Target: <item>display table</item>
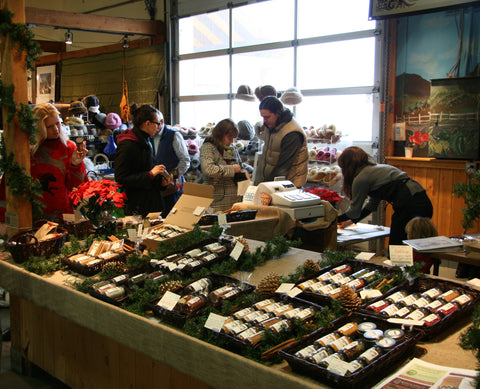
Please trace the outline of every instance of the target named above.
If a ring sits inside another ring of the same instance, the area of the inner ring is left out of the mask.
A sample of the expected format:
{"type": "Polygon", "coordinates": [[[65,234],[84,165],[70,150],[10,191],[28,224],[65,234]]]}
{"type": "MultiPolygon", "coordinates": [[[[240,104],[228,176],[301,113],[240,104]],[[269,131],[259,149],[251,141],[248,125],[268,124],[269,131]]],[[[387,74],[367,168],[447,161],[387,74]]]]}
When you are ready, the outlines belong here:
{"type": "MultiPolygon", "coordinates": [[[[290,372],[286,363],[269,367],[191,337],[176,329],[133,314],[80,292],[70,286],[77,278],[59,271],[50,276],[41,277],[26,271],[11,260],[0,260],[0,285],[11,292],[11,326],[13,366],[19,368],[22,362],[33,363],[71,387],[108,388],[147,388],[164,387],[187,388],[243,388],[247,387],[264,388],[328,388],[324,384],[290,372]]],[[[250,281],[255,284],[271,271],[281,274],[290,274],[307,259],[319,260],[319,253],[292,248],[286,255],[269,261],[256,269],[250,281]]],[[[476,361],[473,353],[462,350],[458,345],[459,331],[464,329],[464,324],[440,343],[430,344],[439,354],[454,356],[447,361],[451,366],[475,369],[476,361]]],[[[249,240],[249,247],[253,250],[262,243],[249,240]]],[[[434,361],[427,359],[430,363],[446,363],[445,358],[434,361]]],[[[429,357],[431,348],[424,357],[429,357]]]]}

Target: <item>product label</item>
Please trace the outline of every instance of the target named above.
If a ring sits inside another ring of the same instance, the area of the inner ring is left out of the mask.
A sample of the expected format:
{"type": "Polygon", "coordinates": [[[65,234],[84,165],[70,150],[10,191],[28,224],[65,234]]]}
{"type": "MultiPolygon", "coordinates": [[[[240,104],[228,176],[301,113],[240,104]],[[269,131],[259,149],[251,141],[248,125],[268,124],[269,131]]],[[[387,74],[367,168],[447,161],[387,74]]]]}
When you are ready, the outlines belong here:
{"type": "Polygon", "coordinates": [[[316,351],[316,349],[314,345],[310,345],[298,351],[295,355],[296,356],[300,358],[304,359],[308,356],[312,354],[316,351]]]}
{"type": "Polygon", "coordinates": [[[378,350],[374,347],[373,347],[369,349],[368,349],[360,355],[359,359],[361,358],[365,359],[367,363],[370,363],[375,359],[380,356],[380,354],[378,350]]]}

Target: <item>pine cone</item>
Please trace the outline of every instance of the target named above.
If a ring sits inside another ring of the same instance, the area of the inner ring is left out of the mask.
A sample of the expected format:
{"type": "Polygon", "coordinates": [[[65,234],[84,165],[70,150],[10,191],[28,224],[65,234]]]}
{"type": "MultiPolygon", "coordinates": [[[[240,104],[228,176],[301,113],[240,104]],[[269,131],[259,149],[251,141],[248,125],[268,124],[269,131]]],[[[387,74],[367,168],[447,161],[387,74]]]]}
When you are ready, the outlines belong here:
{"type": "Polygon", "coordinates": [[[237,237],[236,240],[237,241],[241,243],[244,247],[243,248],[243,252],[249,252],[249,248],[248,243],[246,239],[242,237],[237,237]]]}
{"type": "Polygon", "coordinates": [[[351,312],[356,311],[360,306],[362,302],[362,301],[358,294],[351,288],[345,285],[341,285],[341,292],[339,298],[339,300],[344,308],[348,311],[351,312]]]}
{"type": "Polygon", "coordinates": [[[279,278],[278,274],[271,272],[273,273],[270,273],[261,281],[257,287],[257,294],[262,298],[266,298],[270,297],[274,295],[279,286],[279,278]]]}
{"type": "Polygon", "coordinates": [[[183,287],[183,283],[180,281],[168,281],[164,283],[162,283],[159,287],[159,291],[161,295],[165,294],[168,291],[174,292],[182,288],[183,287]]]}
{"type": "Polygon", "coordinates": [[[304,262],[303,266],[305,275],[308,275],[313,274],[320,271],[321,268],[320,267],[318,263],[310,259],[308,259],[304,262]]]}

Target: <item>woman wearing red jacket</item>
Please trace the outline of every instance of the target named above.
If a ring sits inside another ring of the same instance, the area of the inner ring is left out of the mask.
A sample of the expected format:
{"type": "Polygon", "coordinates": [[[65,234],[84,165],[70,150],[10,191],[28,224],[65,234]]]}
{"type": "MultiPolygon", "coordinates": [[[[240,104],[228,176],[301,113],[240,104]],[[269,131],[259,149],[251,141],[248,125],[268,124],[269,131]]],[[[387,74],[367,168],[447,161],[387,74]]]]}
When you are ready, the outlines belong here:
{"type": "MultiPolygon", "coordinates": [[[[34,106],[34,117],[38,120],[36,124],[38,130],[36,134],[36,142],[31,148],[31,175],[34,180],[38,179],[42,188],[41,202],[46,206],[42,211],[44,217],[48,218],[53,216],[59,218],[65,213],[73,213],[73,207],[68,195],[72,189],[88,179],[83,161],[87,152],[83,143],[78,149],[74,142],[70,141],[62,128],[59,111],[50,102],[34,106]]],[[[2,180],[1,196],[5,197],[5,180],[2,180]]]]}

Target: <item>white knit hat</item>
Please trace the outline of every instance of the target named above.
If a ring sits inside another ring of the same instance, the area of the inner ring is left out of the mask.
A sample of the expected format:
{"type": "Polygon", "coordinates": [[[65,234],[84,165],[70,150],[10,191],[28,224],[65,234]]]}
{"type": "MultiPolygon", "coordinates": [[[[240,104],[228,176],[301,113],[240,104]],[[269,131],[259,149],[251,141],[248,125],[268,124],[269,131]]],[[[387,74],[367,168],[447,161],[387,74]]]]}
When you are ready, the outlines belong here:
{"type": "Polygon", "coordinates": [[[285,90],[280,99],[285,105],[296,105],[302,102],[303,98],[302,94],[299,92],[297,88],[293,87],[292,87],[285,90]]]}

